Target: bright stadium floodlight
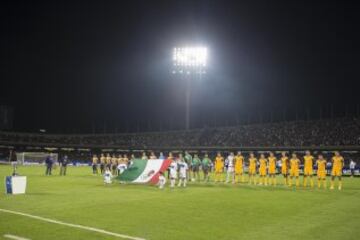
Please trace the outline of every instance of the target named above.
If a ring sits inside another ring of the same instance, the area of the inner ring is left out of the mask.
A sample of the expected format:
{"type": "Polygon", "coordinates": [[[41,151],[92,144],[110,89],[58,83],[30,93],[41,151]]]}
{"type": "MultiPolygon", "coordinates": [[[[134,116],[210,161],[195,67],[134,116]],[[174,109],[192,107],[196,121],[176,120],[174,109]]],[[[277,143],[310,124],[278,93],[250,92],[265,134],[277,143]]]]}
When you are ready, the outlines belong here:
{"type": "Polygon", "coordinates": [[[202,74],[205,73],[205,68],[207,64],[207,48],[203,47],[185,47],[181,48],[174,48],[173,53],[173,63],[175,70],[172,72],[177,73],[184,73],[184,72],[188,74],[193,73],[198,73],[202,74]]]}
{"type": "Polygon", "coordinates": [[[187,80],[186,95],[186,103],[185,124],[186,130],[190,130],[190,108],[191,90],[191,86],[190,82],[195,79],[199,77],[201,80],[202,75],[206,73],[205,69],[207,66],[207,62],[208,52],[206,47],[196,47],[177,47],[173,49],[173,67],[172,74],[178,74],[183,77],[181,79],[187,80]]]}

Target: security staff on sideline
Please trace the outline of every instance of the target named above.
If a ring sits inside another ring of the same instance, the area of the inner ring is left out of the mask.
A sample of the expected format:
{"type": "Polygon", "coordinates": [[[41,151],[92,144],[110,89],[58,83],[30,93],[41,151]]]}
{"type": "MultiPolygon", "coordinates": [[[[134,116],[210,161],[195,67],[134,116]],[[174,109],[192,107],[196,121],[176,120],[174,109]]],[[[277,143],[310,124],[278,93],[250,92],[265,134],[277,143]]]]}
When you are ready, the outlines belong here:
{"type": "Polygon", "coordinates": [[[59,165],[60,163],[60,176],[65,176],[66,174],[67,167],[68,161],[68,156],[66,155],[62,158],[61,159],[59,165]]]}

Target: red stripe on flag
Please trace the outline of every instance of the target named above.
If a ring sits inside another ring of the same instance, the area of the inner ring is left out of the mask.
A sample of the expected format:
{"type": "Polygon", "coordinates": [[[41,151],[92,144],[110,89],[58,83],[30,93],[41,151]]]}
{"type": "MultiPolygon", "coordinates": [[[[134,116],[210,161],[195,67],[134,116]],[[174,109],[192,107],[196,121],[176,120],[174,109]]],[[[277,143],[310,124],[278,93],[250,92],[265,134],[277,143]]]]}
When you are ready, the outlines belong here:
{"type": "MultiPolygon", "coordinates": [[[[157,184],[159,180],[160,172],[163,172],[167,170],[171,163],[171,160],[169,159],[165,159],[167,160],[164,160],[158,172],[151,178],[149,182],[152,184],[157,184]]],[[[151,161],[150,159],[149,161],[151,161]]]]}

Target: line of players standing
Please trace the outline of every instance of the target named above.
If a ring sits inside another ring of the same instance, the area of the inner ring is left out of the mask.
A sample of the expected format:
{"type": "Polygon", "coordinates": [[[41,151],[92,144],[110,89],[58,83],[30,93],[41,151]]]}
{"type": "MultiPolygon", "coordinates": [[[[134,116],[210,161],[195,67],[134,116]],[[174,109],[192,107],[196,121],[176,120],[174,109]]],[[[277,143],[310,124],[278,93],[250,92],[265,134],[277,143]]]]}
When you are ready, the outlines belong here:
{"type": "MultiPolygon", "coordinates": [[[[245,165],[248,166],[248,183],[257,185],[276,185],[276,165],[278,160],[271,151],[268,157],[261,153],[258,160],[254,153],[250,153],[246,164],[245,159],[240,150],[236,155],[231,152],[225,160],[219,151],[213,162],[206,153],[201,160],[197,153],[193,156],[186,150],[185,154],[179,153],[177,158],[170,152],[167,158],[173,161],[168,170],[168,178],[170,178],[170,184],[173,188],[179,175],[179,181],[178,185],[186,186],[186,181],[193,180],[200,180],[200,169],[203,171],[204,181],[210,181],[210,172],[214,171],[215,175],[214,182],[223,182],[224,172],[226,173],[226,183],[237,183],[244,182],[245,165]],[[259,176],[257,180],[257,173],[259,176]]],[[[301,162],[296,153],[292,153],[290,159],[285,152],[282,152],[280,160],[281,164],[281,173],[284,177],[284,185],[293,186],[293,179],[295,179],[295,187],[300,186],[299,175],[302,161],[304,165],[303,178],[303,186],[306,187],[308,178],[310,179],[310,187],[314,186],[313,178],[315,164],[317,167],[318,188],[322,185],[326,189],[326,167],[328,162],[323,155],[319,154],[317,160],[311,155],[310,151],[306,151],[301,162]]],[[[117,156],[109,153],[107,155],[101,154],[99,159],[95,154],[92,159],[93,174],[97,174],[99,165],[101,174],[104,174],[106,170],[111,171],[113,175],[119,175],[130,165],[131,160],[135,159],[134,153],[129,160],[126,154],[117,156]]],[[[344,164],[344,159],[337,150],[332,158],[331,185],[330,189],[334,189],[334,182],[336,176],[339,180],[338,187],[340,191],[342,187],[341,175],[344,164]]],[[[158,158],[152,151],[149,157],[143,152],[141,159],[166,159],[162,152],[158,158]]]]}
{"type": "MultiPolygon", "coordinates": [[[[219,151],[213,163],[206,153],[202,161],[195,153],[194,158],[186,151],[184,158],[181,153],[176,160],[170,152],[169,157],[173,162],[169,168],[170,186],[174,187],[178,174],[179,176],[179,186],[182,185],[186,186],[186,180],[190,180],[190,170],[193,174],[193,180],[199,179],[199,170],[201,166],[204,173],[204,180],[209,182],[209,172],[212,168],[215,173],[214,182],[223,182],[224,172],[226,172],[226,183],[230,182],[235,183],[244,182],[244,177],[245,159],[241,152],[229,154],[225,160],[219,151]]],[[[304,166],[303,171],[303,187],[307,187],[308,178],[310,181],[310,187],[314,186],[313,178],[314,170],[314,166],[317,166],[318,189],[322,185],[326,189],[326,171],[327,161],[322,154],[319,154],[316,160],[311,154],[310,151],[306,151],[302,161],[298,157],[296,153],[292,153],[290,159],[285,152],[281,152],[281,173],[284,177],[284,185],[289,186],[293,186],[293,179],[295,179],[295,186],[299,188],[300,184],[299,176],[300,174],[300,168],[301,162],[304,166]]],[[[250,153],[248,160],[248,173],[249,177],[248,184],[268,185],[276,185],[276,169],[277,159],[272,151],[267,158],[264,154],[260,154],[259,159],[256,158],[254,153],[250,153]],[[260,174],[257,181],[257,174],[260,174]]],[[[331,179],[331,185],[330,189],[334,189],[334,181],[337,176],[339,180],[338,190],[342,190],[342,171],[344,164],[344,160],[340,153],[336,151],[331,159],[332,164],[331,179]]]]}
{"type": "MultiPolygon", "coordinates": [[[[125,170],[126,170],[131,163],[132,160],[135,159],[135,155],[131,153],[130,159],[129,159],[127,154],[117,154],[119,155],[114,154],[106,153],[108,154],[101,153],[99,157],[95,154],[93,155],[92,160],[92,168],[93,174],[98,174],[98,170],[100,167],[100,173],[103,175],[106,171],[110,171],[115,176],[120,174],[125,170]]],[[[148,157],[144,151],[140,159],[146,160],[149,159],[157,159],[157,157],[154,152],[151,152],[150,156],[148,157]]],[[[159,159],[165,159],[165,158],[161,152],[160,155],[159,159]]]]}
{"type": "Polygon", "coordinates": [[[110,171],[113,175],[118,175],[122,173],[128,166],[129,164],[129,160],[127,156],[127,154],[122,155],[120,154],[117,156],[114,154],[107,153],[106,155],[102,153],[99,157],[95,154],[93,155],[92,160],[92,166],[93,174],[98,174],[98,168],[100,168],[100,173],[103,175],[106,171],[110,171]]]}

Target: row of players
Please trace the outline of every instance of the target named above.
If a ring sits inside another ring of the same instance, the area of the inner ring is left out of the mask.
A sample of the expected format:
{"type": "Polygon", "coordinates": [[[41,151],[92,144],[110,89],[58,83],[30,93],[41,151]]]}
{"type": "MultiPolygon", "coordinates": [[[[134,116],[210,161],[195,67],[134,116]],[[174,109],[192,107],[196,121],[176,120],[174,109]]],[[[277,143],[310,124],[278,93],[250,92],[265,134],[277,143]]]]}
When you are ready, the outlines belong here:
{"type": "MultiPolygon", "coordinates": [[[[256,179],[257,171],[259,174],[259,185],[267,185],[269,180],[269,185],[276,185],[276,164],[277,160],[274,154],[270,152],[268,157],[265,157],[265,154],[260,154],[259,160],[255,157],[254,153],[250,153],[248,160],[248,164],[249,184],[256,184],[257,180],[256,179]]],[[[245,162],[241,152],[238,152],[236,156],[231,152],[225,160],[219,152],[214,160],[215,182],[223,181],[223,172],[226,171],[226,181],[227,183],[231,181],[234,183],[244,181],[243,175],[245,162]],[[224,167],[225,162],[227,162],[227,167],[224,167]]],[[[299,177],[301,161],[294,152],[289,159],[284,151],[281,156],[281,172],[284,177],[284,184],[287,185],[292,186],[293,182],[293,178],[295,178],[295,185],[298,186],[300,185],[299,177]]],[[[337,176],[339,180],[338,190],[341,190],[342,186],[341,175],[342,177],[342,169],[344,165],[344,159],[337,151],[332,158],[331,186],[330,189],[334,189],[334,181],[337,176]]],[[[308,178],[310,178],[310,186],[314,187],[313,176],[314,163],[315,158],[311,155],[310,151],[306,151],[303,162],[304,164],[304,173],[303,186],[306,187],[308,178]]],[[[326,189],[326,167],[327,161],[320,153],[316,161],[317,168],[318,186],[320,188],[322,184],[326,189]]],[[[187,168],[188,164],[180,159],[177,164],[179,167],[181,172],[182,168],[187,168]]],[[[174,180],[175,173],[174,169],[175,164],[170,167],[170,179],[174,180]]],[[[205,177],[208,177],[207,164],[205,163],[203,167],[205,177]]],[[[196,168],[192,167],[193,172],[197,170],[196,168]]],[[[183,177],[180,173],[180,178],[184,178],[183,177]]],[[[206,161],[206,156],[204,160],[206,161]]]]}
{"type": "MultiPolygon", "coordinates": [[[[200,166],[203,171],[205,180],[209,182],[209,173],[213,167],[215,174],[215,182],[224,181],[222,172],[226,172],[226,182],[232,181],[233,183],[244,182],[244,173],[245,159],[241,152],[229,154],[225,160],[219,151],[213,163],[206,153],[201,161],[196,153],[193,158],[187,151],[184,156],[180,153],[178,158],[174,158],[173,154],[169,153],[168,159],[172,160],[174,164],[169,168],[169,177],[174,176],[174,171],[179,173],[183,165],[187,172],[192,172],[194,177],[199,179],[200,166]],[[178,167],[175,171],[174,163],[178,167]]],[[[249,184],[257,184],[256,174],[259,173],[259,184],[262,185],[276,185],[276,165],[277,159],[271,151],[268,157],[261,153],[258,160],[254,153],[250,153],[248,160],[248,164],[249,184]]],[[[308,177],[310,180],[310,186],[314,187],[313,176],[314,165],[316,164],[317,168],[318,188],[322,185],[326,188],[326,169],[327,161],[320,153],[315,163],[315,158],[311,155],[310,151],[307,151],[303,157],[304,171],[303,187],[307,187],[308,177]]],[[[292,154],[290,160],[285,151],[281,153],[281,173],[284,177],[284,184],[292,186],[294,177],[296,186],[300,186],[299,175],[301,162],[296,153],[292,154]]],[[[100,167],[102,174],[106,166],[113,169],[113,174],[118,169],[120,173],[130,163],[126,154],[118,157],[102,154],[100,157],[100,167]]],[[[344,159],[337,150],[331,160],[332,164],[331,179],[331,185],[330,189],[334,189],[334,181],[336,177],[339,179],[338,189],[341,190],[342,186],[342,171],[344,164],[344,159]]],[[[99,160],[95,154],[93,160],[93,171],[97,173],[97,165],[99,160]]],[[[152,152],[149,159],[157,159],[156,155],[152,152]]],[[[145,152],[141,159],[148,159],[145,152]]],[[[160,159],[165,159],[164,155],[160,154],[160,159]]],[[[190,174],[186,174],[186,179],[190,179],[190,174]]],[[[132,154],[131,159],[136,158],[132,154]]]]}
{"type": "MultiPolygon", "coordinates": [[[[100,166],[100,170],[101,174],[104,174],[106,168],[109,168],[112,172],[113,175],[119,174],[122,170],[129,165],[131,160],[135,159],[135,155],[133,154],[128,158],[127,154],[122,155],[120,154],[117,156],[114,154],[107,153],[106,155],[102,153],[99,158],[96,154],[93,155],[92,160],[92,164],[93,172],[94,174],[98,174],[98,165],[100,166]]],[[[145,160],[152,159],[158,159],[154,152],[151,152],[149,157],[147,156],[145,152],[143,152],[141,159],[145,160]]],[[[163,153],[160,153],[159,159],[165,159],[163,153]]]]}

